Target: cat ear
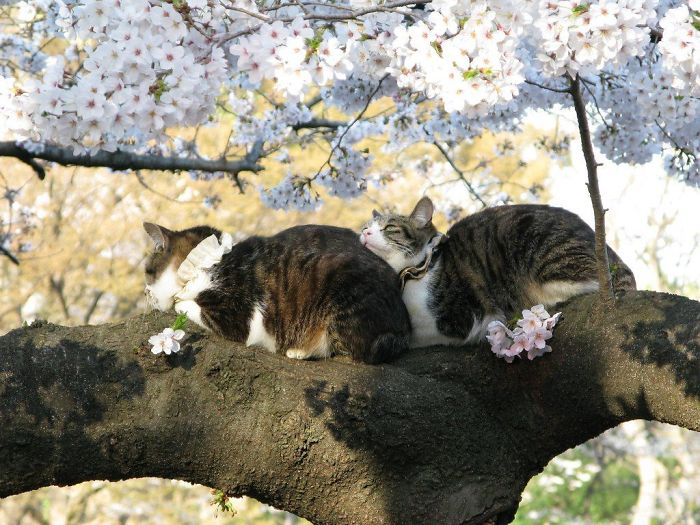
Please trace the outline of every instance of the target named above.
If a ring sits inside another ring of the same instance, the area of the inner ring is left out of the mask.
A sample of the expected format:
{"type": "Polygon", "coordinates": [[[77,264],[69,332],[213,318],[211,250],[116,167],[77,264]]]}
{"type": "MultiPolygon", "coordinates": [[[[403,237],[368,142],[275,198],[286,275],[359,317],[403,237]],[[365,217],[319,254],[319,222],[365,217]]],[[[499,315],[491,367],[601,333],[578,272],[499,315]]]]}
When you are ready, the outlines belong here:
{"type": "Polygon", "coordinates": [[[171,230],[161,226],[148,222],[144,222],[143,226],[145,230],[154,242],[156,250],[163,250],[168,247],[170,235],[172,234],[171,230]]]}
{"type": "Polygon", "coordinates": [[[375,209],[373,209],[372,212],[372,218],[374,219],[378,219],[381,217],[381,213],[379,212],[375,209]]]}
{"type": "Polygon", "coordinates": [[[431,222],[434,208],[432,202],[429,197],[425,196],[420,199],[411,213],[409,217],[417,223],[418,227],[423,227],[427,225],[431,222]]]}

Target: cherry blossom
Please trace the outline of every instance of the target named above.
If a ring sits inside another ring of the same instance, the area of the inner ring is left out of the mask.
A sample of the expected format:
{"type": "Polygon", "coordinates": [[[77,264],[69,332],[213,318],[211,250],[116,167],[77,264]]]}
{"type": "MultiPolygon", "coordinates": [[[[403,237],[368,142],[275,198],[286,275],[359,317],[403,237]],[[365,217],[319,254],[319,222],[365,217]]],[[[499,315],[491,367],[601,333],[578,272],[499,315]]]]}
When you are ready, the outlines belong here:
{"type": "Polygon", "coordinates": [[[551,347],[545,343],[552,337],[554,328],[561,315],[561,311],[551,317],[542,305],[536,305],[529,309],[522,311],[522,318],[516,321],[516,329],[510,330],[502,321],[492,321],[488,326],[486,339],[491,345],[492,352],[498,357],[505,359],[508,363],[512,363],[515,357],[521,357],[524,352],[530,361],[552,351],[551,347]]]}
{"type": "Polygon", "coordinates": [[[172,353],[177,353],[180,349],[180,342],[186,333],[182,329],[174,330],[169,327],[164,329],[161,333],[154,335],[149,338],[148,343],[152,345],[151,352],[156,355],[162,353],[169,355],[172,353]]]}

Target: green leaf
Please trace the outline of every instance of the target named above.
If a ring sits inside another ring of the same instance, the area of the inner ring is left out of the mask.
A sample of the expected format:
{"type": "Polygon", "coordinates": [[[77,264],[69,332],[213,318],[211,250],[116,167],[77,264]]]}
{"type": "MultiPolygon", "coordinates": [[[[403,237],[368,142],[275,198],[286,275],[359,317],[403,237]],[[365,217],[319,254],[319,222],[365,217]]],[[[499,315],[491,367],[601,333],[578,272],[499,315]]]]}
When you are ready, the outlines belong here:
{"type": "Polygon", "coordinates": [[[171,327],[174,331],[175,330],[183,329],[189,319],[185,313],[180,313],[177,317],[175,321],[171,327]]]}
{"type": "Polygon", "coordinates": [[[577,16],[587,12],[589,10],[590,4],[586,3],[583,3],[576,6],[572,9],[572,13],[577,16]]]}
{"type": "Polygon", "coordinates": [[[235,516],[236,511],[230,498],[223,491],[218,489],[211,490],[213,496],[211,502],[218,510],[229,513],[235,516]]]}
{"type": "Polygon", "coordinates": [[[157,78],[154,83],[150,86],[149,91],[153,94],[156,102],[159,102],[162,94],[170,89],[166,83],[163,78],[157,78]]]}
{"type": "Polygon", "coordinates": [[[615,263],[611,263],[609,266],[609,270],[612,278],[613,277],[614,278],[619,270],[620,269],[619,265],[615,263]]]}
{"type": "Polygon", "coordinates": [[[316,30],[314,36],[310,38],[305,39],[305,44],[309,47],[311,52],[316,52],[320,46],[323,40],[323,35],[326,29],[326,28],[322,26],[316,30]]]}
{"type": "Polygon", "coordinates": [[[479,75],[479,71],[475,69],[469,69],[471,70],[464,71],[462,76],[464,80],[469,80],[474,78],[478,76],[479,75]]]}

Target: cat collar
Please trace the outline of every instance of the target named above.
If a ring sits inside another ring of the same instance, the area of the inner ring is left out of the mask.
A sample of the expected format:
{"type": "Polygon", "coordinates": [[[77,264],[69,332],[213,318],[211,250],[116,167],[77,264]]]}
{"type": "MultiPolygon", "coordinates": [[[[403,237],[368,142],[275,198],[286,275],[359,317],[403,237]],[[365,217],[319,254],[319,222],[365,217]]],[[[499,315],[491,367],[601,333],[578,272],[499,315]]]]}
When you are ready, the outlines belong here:
{"type": "Polygon", "coordinates": [[[410,280],[418,280],[425,276],[431,267],[431,262],[435,254],[440,243],[447,238],[444,234],[438,233],[428,242],[428,249],[424,261],[418,266],[412,266],[402,269],[399,273],[402,291],[403,290],[407,281],[410,280]]]}

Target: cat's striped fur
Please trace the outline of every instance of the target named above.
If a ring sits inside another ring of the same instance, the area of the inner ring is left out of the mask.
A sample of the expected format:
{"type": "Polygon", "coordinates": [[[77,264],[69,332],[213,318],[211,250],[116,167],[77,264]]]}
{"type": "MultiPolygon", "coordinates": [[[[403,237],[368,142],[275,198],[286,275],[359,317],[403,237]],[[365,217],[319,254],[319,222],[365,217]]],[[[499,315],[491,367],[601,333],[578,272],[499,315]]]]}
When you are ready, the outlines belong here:
{"type": "Polygon", "coordinates": [[[343,228],[310,225],[291,228],[270,237],[251,237],[235,245],[207,275],[208,279],[192,300],[176,301],[174,296],[183,286],[173,276],[190,251],[202,240],[213,234],[220,238],[222,232],[204,225],[177,232],[146,222],[144,227],[157,245],[146,264],[147,287],[159,309],[167,310],[173,307],[201,325],[224,337],[299,359],[321,358],[336,354],[349,354],[356,360],[371,363],[390,361],[408,347],[410,328],[409,318],[402,300],[398,278],[388,264],[359,245],[355,232],[343,228]]]}
{"type": "MultiPolygon", "coordinates": [[[[598,290],[594,248],[594,231],[576,215],[564,209],[542,205],[512,205],[490,208],[466,217],[451,227],[435,252],[429,271],[420,280],[407,280],[403,294],[413,325],[412,346],[423,346],[431,344],[458,344],[482,338],[490,320],[507,320],[523,309],[539,304],[550,306],[576,295],[598,290]]],[[[367,248],[381,256],[398,272],[404,268],[418,265],[425,260],[427,243],[438,233],[432,223],[433,204],[424,196],[409,216],[373,213],[373,218],[364,228],[360,238],[367,248]]],[[[635,289],[635,281],[632,272],[612,249],[608,249],[615,291],[635,289]]]]}

